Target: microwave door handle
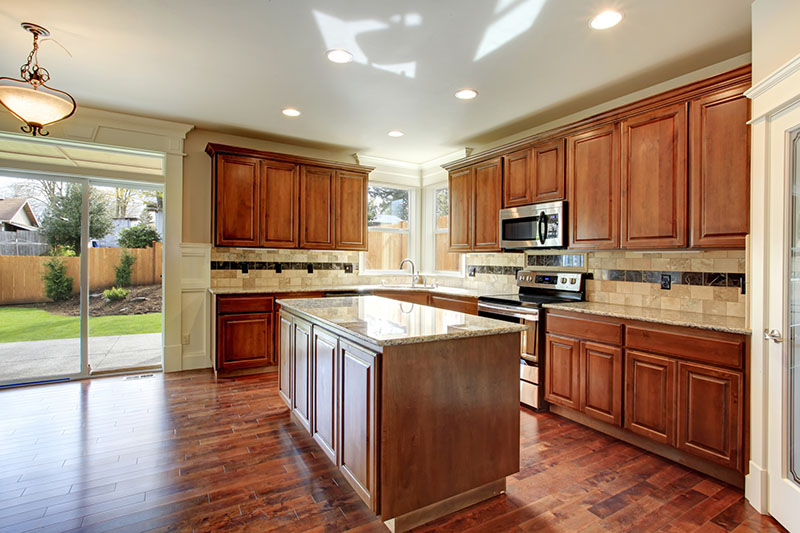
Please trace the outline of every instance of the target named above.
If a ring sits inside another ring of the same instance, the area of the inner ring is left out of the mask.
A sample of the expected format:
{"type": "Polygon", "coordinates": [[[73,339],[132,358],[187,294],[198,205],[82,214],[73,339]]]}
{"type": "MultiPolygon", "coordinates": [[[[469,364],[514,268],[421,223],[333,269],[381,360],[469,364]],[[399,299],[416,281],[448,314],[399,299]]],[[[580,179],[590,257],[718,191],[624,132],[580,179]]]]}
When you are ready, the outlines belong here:
{"type": "Polygon", "coordinates": [[[543,245],[545,244],[547,232],[547,216],[543,210],[538,217],[538,235],[540,243],[543,245]]]}

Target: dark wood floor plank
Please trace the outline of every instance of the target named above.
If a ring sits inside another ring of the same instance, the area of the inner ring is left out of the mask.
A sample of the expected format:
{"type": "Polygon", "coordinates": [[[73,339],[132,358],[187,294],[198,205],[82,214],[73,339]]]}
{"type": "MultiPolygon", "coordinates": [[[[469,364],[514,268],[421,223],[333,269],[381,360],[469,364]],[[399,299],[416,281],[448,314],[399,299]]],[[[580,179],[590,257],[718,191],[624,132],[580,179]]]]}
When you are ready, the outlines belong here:
{"type": "MultiPolygon", "coordinates": [[[[270,531],[352,531],[368,533],[387,531],[380,519],[372,514],[307,433],[290,419],[288,409],[277,396],[277,374],[216,379],[210,370],[165,374],[134,381],[113,377],[0,391],[0,410],[8,414],[0,430],[0,528],[4,531],[227,531],[231,532],[270,531]]],[[[507,493],[416,528],[424,532],[591,531],[734,531],[783,531],[771,518],[759,515],[744,500],[741,491],[635,447],[555,415],[521,408],[520,472],[507,480],[507,493]]]]}

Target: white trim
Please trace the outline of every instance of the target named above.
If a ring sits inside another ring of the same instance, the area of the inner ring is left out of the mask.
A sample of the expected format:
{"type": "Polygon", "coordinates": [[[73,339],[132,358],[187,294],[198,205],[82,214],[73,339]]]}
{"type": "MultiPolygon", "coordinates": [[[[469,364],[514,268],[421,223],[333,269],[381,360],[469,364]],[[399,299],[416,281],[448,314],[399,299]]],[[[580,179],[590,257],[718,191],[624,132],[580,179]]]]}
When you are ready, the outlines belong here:
{"type": "Polygon", "coordinates": [[[780,67],[774,72],[753,86],[744,93],[748,98],[753,99],[757,98],[767,93],[768,91],[781,84],[794,74],[800,71],[800,54],[799,54],[780,67]]]}
{"type": "MultiPolygon", "coordinates": [[[[401,234],[408,233],[408,250],[407,257],[413,261],[417,268],[420,260],[420,225],[419,220],[420,206],[420,190],[418,186],[403,185],[395,183],[379,182],[370,180],[369,186],[403,190],[409,191],[409,209],[408,218],[409,228],[406,230],[399,228],[381,228],[379,227],[367,228],[367,233],[374,232],[401,234]]],[[[396,275],[406,272],[397,269],[387,270],[370,270],[366,269],[366,260],[367,252],[359,252],[359,276],[368,275],[396,275]]]]}

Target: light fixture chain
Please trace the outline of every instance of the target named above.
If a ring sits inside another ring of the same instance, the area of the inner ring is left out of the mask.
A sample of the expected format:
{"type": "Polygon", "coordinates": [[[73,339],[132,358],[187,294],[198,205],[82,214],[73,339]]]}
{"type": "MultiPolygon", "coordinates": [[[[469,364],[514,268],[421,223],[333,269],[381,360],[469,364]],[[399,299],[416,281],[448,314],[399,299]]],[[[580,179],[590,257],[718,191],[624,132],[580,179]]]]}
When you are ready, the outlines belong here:
{"type": "Polygon", "coordinates": [[[33,32],[33,48],[30,53],[25,64],[20,67],[20,72],[22,79],[36,87],[47,82],[50,78],[49,72],[44,67],[40,67],[38,63],[38,52],[39,46],[38,42],[39,36],[38,32],[33,32]]]}

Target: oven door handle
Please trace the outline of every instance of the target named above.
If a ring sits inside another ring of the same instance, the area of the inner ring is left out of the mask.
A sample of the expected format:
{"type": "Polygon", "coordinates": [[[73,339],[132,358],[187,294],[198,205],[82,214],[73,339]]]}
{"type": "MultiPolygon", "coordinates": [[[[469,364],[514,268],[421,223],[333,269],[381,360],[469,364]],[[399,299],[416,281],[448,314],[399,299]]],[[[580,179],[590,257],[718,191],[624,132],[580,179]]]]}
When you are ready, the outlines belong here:
{"type": "Polygon", "coordinates": [[[530,321],[538,321],[538,317],[539,313],[538,310],[528,313],[518,312],[516,309],[497,305],[493,305],[479,302],[478,307],[478,311],[482,310],[500,315],[512,317],[530,321]]]}

